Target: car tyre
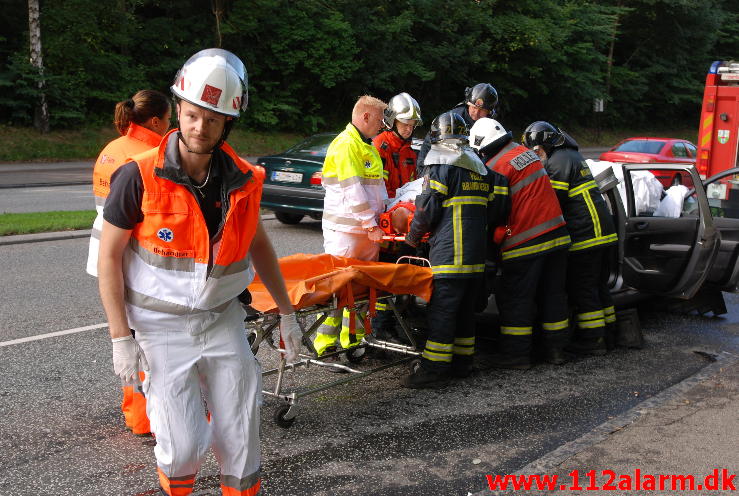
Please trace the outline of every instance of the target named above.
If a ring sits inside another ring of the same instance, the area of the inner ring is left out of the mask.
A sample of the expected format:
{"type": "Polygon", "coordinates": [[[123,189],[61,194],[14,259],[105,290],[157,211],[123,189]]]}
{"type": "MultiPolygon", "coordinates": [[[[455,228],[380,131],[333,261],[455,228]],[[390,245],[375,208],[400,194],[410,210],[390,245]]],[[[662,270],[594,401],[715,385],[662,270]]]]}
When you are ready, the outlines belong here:
{"type": "Polygon", "coordinates": [[[282,212],[275,212],[275,216],[277,220],[284,224],[292,225],[297,224],[303,219],[304,215],[302,214],[298,214],[282,212]]]}

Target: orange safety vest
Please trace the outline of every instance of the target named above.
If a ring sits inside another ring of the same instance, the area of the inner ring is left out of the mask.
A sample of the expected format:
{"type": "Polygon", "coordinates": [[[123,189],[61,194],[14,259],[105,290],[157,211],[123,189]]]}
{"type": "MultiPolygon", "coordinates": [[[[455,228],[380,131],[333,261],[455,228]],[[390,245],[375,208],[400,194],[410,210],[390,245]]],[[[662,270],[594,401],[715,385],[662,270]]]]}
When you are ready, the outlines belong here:
{"type": "Polygon", "coordinates": [[[100,153],[94,166],[93,175],[93,191],[97,215],[92,227],[87,264],[87,273],[97,277],[97,265],[99,250],[99,243],[103,222],[103,213],[105,202],[109,193],[111,177],[116,170],[129,161],[132,156],[142,153],[158,145],[162,138],[159,134],[132,122],[125,135],[118,138],[108,143],[100,153]]]}
{"type": "Polygon", "coordinates": [[[509,181],[509,193],[511,201],[511,210],[505,236],[500,246],[503,259],[539,254],[571,244],[566,230],[562,229],[560,235],[541,243],[533,242],[527,243],[532,240],[566,225],[558,200],[549,180],[547,173],[537,155],[523,146],[511,141],[486,163],[487,167],[507,177],[509,181]],[[527,242],[526,246],[520,253],[513,249],[527,242]]]}
{"type": "Polygon", "coordinates": [[[164,137],[160,146],[133,158],[140,170],[143,186],[142,205],[143,220],[134,228],[124,256],[125,296],[129,326],[139,332],[158,329],[181,329],[196,335],[213,322],[237,297],[253,279],[249,250],[258,224],[263,178],[252,165],[240,158],[227,143],[220,146],[226,157],[223,173],[223,186],[228,193],[224,221],[217,239],[211,242],[206,223],[196,198],[186,184],[177,181],[176,177],[182,177],[179,164],[168,159],[167,148],[179,146],[176,129],[164,137]]]}
{"type": "Polygon", "coordinates": [[[383,163],[383,175],[389,199],[394,198],[396,194],[396,190],[405,184],[416,179],[416,153],[411,147],[410,141],[404,140],[397,135],[394,131],[384,131],[373,139],[373,144],[377,149],[383,163]]]}

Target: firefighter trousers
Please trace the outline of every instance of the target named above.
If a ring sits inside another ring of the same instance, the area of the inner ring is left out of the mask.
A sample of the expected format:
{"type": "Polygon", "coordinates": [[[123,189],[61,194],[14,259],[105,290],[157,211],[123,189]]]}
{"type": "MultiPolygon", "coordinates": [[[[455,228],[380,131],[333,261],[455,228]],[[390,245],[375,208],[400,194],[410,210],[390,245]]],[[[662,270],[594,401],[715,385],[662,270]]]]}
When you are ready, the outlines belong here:
{"type": "Polygon", "coordinates": [[[248,344],[243,322],[245,314],[238,301],[234,300],[205,331],[195,336],[181,330],[138,331],[137,337],[150,366],[150,372],[144,385],[151,428],[156,438],[155,452],[161,488],[170,496],[188,495],[192,492],[195,476],[208,450],[212,446],[221,470],[221,487],[223,494],[257,494],[260,486],[259,410],[261,401],[261,369],[248,344]],[[205,411],[206,404],[211,415],[209,423],[205,411]]]}
{"type": "Polygon", "coordinates": [[[521,357],[529,357],[532,350],[534,326],[538,319],[541,325],[543,346],[547,348],[562,348],[566,342],[569,326],[566,286],[567,262],[567,250],[563,249],[520,260],[515,259],[502,261],[502,272],[496,292],[496,300],[501,319],[500,352],[505,355],[521,357]]]}
{"type": "Polygon", "coordinates": [[[607,286],[609,262],[608,258],[610,251],[608,247],[581,251],[570,252],[568,258],[567,289],[570,305],[574,308],[575,320],[575,327],[574,338],[591,340],[604,337],[607,324],[615,323],[615,313],[612,300],[607,286]]]}
{"type": "Polygon", "coordinates": [[[472,365],[475,346],[475,317],[474,308],[478,292],[483,290],[484,285],[481,273],[479,277],[455,278],[434,278],[432,295],[427,308],[429,327],[428,337],[422,355],[421,367],[434,371],[447,372],[453,368],[466,369],[472,365]]]}

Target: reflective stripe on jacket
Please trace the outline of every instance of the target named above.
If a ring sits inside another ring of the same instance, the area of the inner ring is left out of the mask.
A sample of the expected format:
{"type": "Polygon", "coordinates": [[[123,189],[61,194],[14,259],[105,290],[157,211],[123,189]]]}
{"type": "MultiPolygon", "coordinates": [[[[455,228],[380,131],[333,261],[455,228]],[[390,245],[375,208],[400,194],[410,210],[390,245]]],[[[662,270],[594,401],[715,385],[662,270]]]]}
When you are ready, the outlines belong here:
{"type": "MultiPolygon", "coordinates": [[[[492,238],[492,228],[505,222],[509,210],[508,181],[504,176],[492,171],[483,176],[468,169],[453,165],[453,159],[441,164],[428,164],[422,193],[415,198],[416,209],[407,238],[413,243],[417,243],[424,234],[431,233],[429,240],[431,269],[434,277],[476,277],[484,273],[488,244],[492,238]]],[[[439,156],[433,152],[440,145],[432,145],[428,158],[439,156]]],[[[483,173],[484,165],[480,162],[483,173]]]]}
{"type": "Polygon", "coordinates": [[[323,168],[322,181],[325,191],[322,224],[323,228],[345,232],[364,233],[364,229],[377,225],[377,216],[384,211],[387,194],[383,178],[382,162],[376,149],[371,143],[364,140],[357,129],[350,123],[332,142],[329,146],[323,168]]]}
{"type": "Polygon", "coordinates": [[[110,190],[110,183],[112,174],[132,157],[155,147],[160,143],[162,136],[144,127],[132,122],[125,135],[113,140],[105,146],[98,157],[93,169],[93,191],[97,215],[92,228],[88,254],[87,273],[97,277],[97,266],[99,250],[99,243],[103,222],[103,211],[105,202],[110,190]]]}
{"type": "Polygon", "coordinates": [[[509,140],[504,145],[502,142],[486,166],[508,178],[511,201],[511,211],[508,221],[506,235],[501,244],[502,259],[506,260],[516,258],[539,255],[550,251],[564,248],[570,244],[570,239],[565,228],[565,221],[556,196],[543,165],[536,154],[518,143],[509,140]]]}
{"type": "Polygon", "coordinates": [[[411,147],[411,141],[402,139],[395,131],[384,131],[374,138],[373,143],[377,149],[383,163],[383,175],[388,197],[393,199],[396,195],[396,190],[405,184],[416,179],[416,153],[411,147]]]}
{"type": "Polygon", "coordinates": [[[138,331],[155,330],[185,330],[193,334],[199,333],[216,319],[253,279],[249,250],[258,222],[263,178],[225,143],[215,153],[221,153],[222,175],[223,221],[217,235],[210,239],[206,223],[187,177],[179,166],[178,136],[175,129],[167,135],[160,146],[134,158],[141,172],[143,191],[141,207],[143,219],[134,229],[124,255],[123,267],[128,320],[130,327],[138,331]]]}
{"type": "Polygon", "coordinates": [[[605,201],[584,159],[577,149],[573,141],[568,140],[563,147],[555,148],[545,165],[561,206],[572,241],[569,251],[576,251],[604,247],[618,242],[614,223],[605,201]]]}

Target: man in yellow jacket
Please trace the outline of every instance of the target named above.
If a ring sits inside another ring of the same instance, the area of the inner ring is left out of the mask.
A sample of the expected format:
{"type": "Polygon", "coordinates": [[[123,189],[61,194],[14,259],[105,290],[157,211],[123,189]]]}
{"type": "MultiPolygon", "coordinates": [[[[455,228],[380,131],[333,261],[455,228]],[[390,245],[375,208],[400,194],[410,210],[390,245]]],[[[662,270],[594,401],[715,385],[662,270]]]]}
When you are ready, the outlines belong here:
{"type": "MultiPolygon", "coordinates": [[[[372,140],[383,128],[383,112],[387,106],[383,101],[365,94],[358,99],[353,109],[352,120],[328,147],[322,174],[322,183],[325,189],[324,205],[322,222],[325,252],[332,255],[367,260],[377,260],[382,232],[377,223],[378,215],[384,211],[387,194],[383,178],[383,164],[372,140]]],[[[349,312],[345,310],[343,318],[339,312],[325,320],[318,331],[313,344],[319,356],[335,352],[339,330],[341,345],[345,350],[359,345],[365,333],[358,322],[355,333],[350,333],[349,312]]]]}

